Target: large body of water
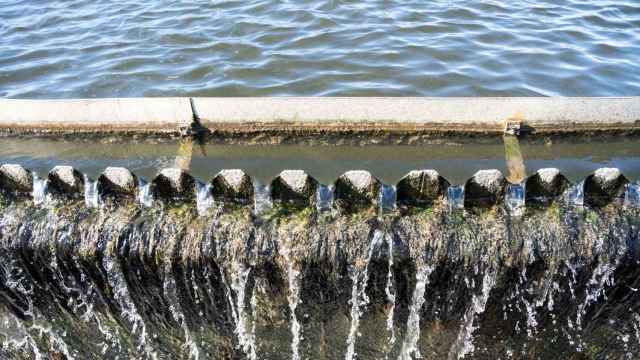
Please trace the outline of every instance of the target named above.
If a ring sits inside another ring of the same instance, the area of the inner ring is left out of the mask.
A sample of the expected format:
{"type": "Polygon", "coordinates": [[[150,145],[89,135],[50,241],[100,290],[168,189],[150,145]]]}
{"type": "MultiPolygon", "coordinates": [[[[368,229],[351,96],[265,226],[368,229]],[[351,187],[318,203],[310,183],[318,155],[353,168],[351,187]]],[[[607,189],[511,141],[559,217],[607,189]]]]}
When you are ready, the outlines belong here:
{"type": "Polygon", "coordinates": [[[373,95],[402,96],[410,95],[449,96],[602,96],[639,95],[640,89],[640,4],[637,0],[447,1],[346,1],[324,0],[286,1],[243,0],[239,1],[130,1],[61,1],[0,0],[0,97],[39,98],[194,95],[203,96],[269,96],[292,95],[356,96],[373,95]]]}

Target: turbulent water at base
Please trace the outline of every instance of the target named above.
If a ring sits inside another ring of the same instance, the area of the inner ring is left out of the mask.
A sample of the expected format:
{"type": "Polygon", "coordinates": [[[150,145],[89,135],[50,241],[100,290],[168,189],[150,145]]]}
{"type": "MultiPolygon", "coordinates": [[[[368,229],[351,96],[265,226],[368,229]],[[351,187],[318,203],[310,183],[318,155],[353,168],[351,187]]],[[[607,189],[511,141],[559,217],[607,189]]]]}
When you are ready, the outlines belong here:
{"type": "Polygon", "coordinates": [[[46,203],[0,197],[0,358],[13,359],[293,359],[372,359],[573,358],[605,358],[628,359],[640,357],[640,209],[630,205],[633,188],[624,201],[599,209],[551,204],[545,208],[528,207],[516,218],[507,208],[451,210],[445,201],[405,214],[373,207],[354,214],[313,209],[285,209],[279,204],[257,217],[252,206],[224,206],[216,201],[203,213],[195,200],[189,204],[164,204],[159,199],[145,206],[137,198],[116,206],[107,200],[97,207],[88,207],[83,198],[62,201],[43,191],[46,203]]]}
{"type": "Polygon", "coordinates": [[[0,4],[0,97],[69,98],[148,96],[204,96],[342,95],[503,96],[604,96],[637,95],[640,89],[640,66],[636,60],[640,50],[640,4],[637,0],[553,1],[410,1],[389,3],[385,1],[334,1],[312,0],[301,3],[272,1],[120,1],[108,2],[3,0],[0,4]]]}

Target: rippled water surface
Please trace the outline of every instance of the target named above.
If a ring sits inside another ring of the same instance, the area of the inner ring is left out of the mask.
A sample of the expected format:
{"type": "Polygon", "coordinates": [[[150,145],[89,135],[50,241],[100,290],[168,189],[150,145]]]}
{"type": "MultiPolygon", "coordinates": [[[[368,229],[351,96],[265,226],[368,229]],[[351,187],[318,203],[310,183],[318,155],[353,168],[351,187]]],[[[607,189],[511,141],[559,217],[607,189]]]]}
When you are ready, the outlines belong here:
{"type": "Polygon", "coordinates": [[[243,0],[239,1],[58,0],[54,1],[0,0],[0,96],[38,98],[194,95],[220,96],[309,95],[431,95],[435,96],[504,95],[579,95],[600,96],[640,94],[640,2],[636,0],[450,1],[334,1],[328,0],[284,1],[243,0]]]}

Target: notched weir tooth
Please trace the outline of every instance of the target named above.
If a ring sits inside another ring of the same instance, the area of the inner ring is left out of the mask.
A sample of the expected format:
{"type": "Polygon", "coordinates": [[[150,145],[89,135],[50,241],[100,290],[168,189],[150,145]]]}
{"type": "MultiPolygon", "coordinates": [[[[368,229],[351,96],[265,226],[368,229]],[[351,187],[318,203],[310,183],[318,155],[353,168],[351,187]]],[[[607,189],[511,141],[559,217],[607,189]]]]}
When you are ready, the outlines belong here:
{"type": "Polygon", "coordinates": [[[586,178],[584,182],[584,203],[589,206],[596,207],[601,207],[615,201],[621,201],[624,199],[625,187],[630,181],[616,168],[600,168],[586,178]]]}
{"type": "Polygon", "coordinates": [[[128,169],[121,167],[107,167],[97,180],[97,189],[98,193],[101,197],[119,200],[130,199],[135,199],[138,188],[138,177],[128,169]]]}
{"type": "Polygon", "coordinates": [[[464,194],[465,194],[464,206],[468,208],[475,207],[479,207],[486,208],[494,206],[503,201],[507,182],[502,173],[499,170],[494,169],[490,170],[481,170],[475,173],[465,184],[464,194]]]}
{"type": "Polygon", "coordinates": [[[225,203],[246,204],[252,204],[254,197],[254,187],[251,179],[242,169],[226,169],[219,172],[211,181],[211,189],[214,200],[225,203]]]}
{"type": "Polygon", "coordinates": [[[315,206],[317,199],[317,191],[319,184],[317,180],[310,176],[304,170],[283,170],[271,183],[271,197],[274,202],[284,205],[299,207],[308,207],[315,206]]]}
{"type": "Polygon", "coordinates": [[[0,166],[0,192],[10,196],[23,197],[29,197],[33,189],[33,173],[29,170],[17,164],[4,164],[0,166]]]}
{"type": "Polygon", "coordinates": [[[553,201],[561,196],[571,185],[569,180],[556,168],[544,168],[538,170],[536,173],[527,178],[525,185],[526,203],[537,205],[546,204],[553,201]]]}
{"type": "Polygon", "coordinates": [[[396,187],[397,191],[397,202],[399,206],[412,207],[419,207],[428,206],[441,199],[445,198],[447,194],[447,189],[451,184],[435,170],[413,170],[406,175],[398,182],[396,187]]]}
{"type": "Polygon", "coordinates": [[[151,192],[154,198],[166,202],[191,202],[195,200],[196,192],[196,181],[191,175],[182,169],[174,168],[168,168],[160,171],[158,175],[152,180],[150,187],[151,192]]]}
{"type": "Polygon", "coordinates": [[[341,211],[348,212],[354,212],[378,206],[380,187],[381,189],[381,182],[367,171],[361,170],[352,170],[345,173],[338,178],[334,184],[334,192],[335,204],[341,211]]]}
{"type": "Polygon", "coordinates": [[[56,166],[49,172],[47,182],[48,180],[48,191],[52,196],[65,199],[76,199],[84,196],[84,177],[81,172],[71,166],[56,166]]]}

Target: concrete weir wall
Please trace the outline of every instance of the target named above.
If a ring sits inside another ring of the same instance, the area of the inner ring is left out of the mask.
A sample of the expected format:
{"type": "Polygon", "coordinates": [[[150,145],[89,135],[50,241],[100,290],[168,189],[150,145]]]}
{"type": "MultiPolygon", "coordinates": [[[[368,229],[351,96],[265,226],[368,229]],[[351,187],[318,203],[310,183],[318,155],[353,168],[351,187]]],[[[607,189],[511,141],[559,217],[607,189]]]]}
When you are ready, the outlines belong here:
{"type": "Polygon", "coordinates": [[[36,134],[71,134],[75,133],[120,134],[179,135],[195,130],[230,134],[265,132],[294,132],[298,131],[340,133],[363,131],[416,132],[448,134],[501,134],[508,123],[517,123],[523,130],[536,134],[596,132],[637,132],[640,128],[640,97],[597,98],[410,98],[280,97],[276,98],[147,98],[52,100],[34,100],[6,99],[0,100],[0,133],[7,135],[36,134]]]}

